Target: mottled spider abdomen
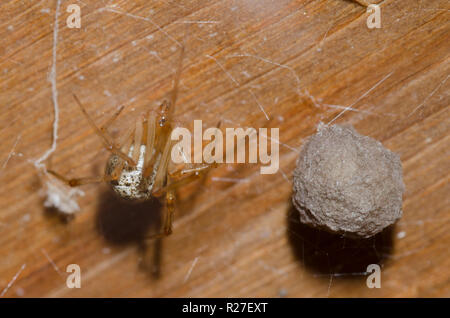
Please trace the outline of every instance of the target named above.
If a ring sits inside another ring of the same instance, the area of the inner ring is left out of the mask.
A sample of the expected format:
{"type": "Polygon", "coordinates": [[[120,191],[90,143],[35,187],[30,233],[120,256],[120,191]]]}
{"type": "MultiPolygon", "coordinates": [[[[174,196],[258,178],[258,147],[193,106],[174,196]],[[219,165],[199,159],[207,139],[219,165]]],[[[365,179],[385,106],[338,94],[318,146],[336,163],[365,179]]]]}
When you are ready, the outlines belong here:
{"type": "MultiPolygon", "coordinates": [[[[139,158],[135,167],[129,165],[116,155],[110,156],[106,165],[106,175],[111,176],[118,165],[122,163],[123,168],[117,179],[115,178],[109,182],[116,194],[125,199],[130,200],[148,200],[151,196],[158,166],[159,160],[156,161],[153,171],[148,177],[143,177],[144,161],[146,150],[146,146],[141,144],[140,149],[139,158]]],[[[133,151],[133,144],[130,148],[130,156],[133,151]]]]}

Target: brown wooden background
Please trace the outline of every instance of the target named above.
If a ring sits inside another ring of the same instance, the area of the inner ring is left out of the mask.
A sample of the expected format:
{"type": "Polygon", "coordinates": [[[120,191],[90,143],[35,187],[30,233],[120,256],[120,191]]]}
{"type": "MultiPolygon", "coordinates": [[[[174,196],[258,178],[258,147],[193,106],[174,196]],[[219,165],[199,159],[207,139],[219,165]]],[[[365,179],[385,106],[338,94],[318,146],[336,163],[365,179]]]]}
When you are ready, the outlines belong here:
{"type": "Polygon", "coordinates": [[[90,296],[208,296],[333,297],[348,296],[379,297],[450,296],[449,262],[449,106],[449,3],[445,0],[386,0],[381,3],[382,29],[367,29],[365,8],[352,1],[337,0],[107,1],[60,1],[57,38],[54,44],[56,1],[4,1],[0,4],[0,292],[4,297],[59,296],[67,297],[90,296]],[[101,123],[122,103],[128,107],[115,125],[117,137],[144,110],[157,107],[170,91],[178,55],[178,41],[186,44],[186,56],[176,114],[177,123],[190,127],[194,119],[202,119],[209,127],[221,120],[226,127],[280,127],[280,172],[274,175],[260,175],[256,165],[225,165],[210,173],[204,182],[181,188],[173,236],[145,247],[140,238],[157,226],[159,213],[156,204],[130,207],[115,201],[104,184],[83,186],[84,195],[79,201],[81,212],[69,222],[43,207],[42,184],[33,163],[51,147],[53,122],[52,79],[53,47],[56,53],[56,84],[60,114],[57,147],[51,159],[53,168],[72,177],[101,174],[107,155],[71,97],[73,91],[83,100],[96,122],[101,123]],[[302,227],[290,205],[292,171],[303,139],[315,131],[319,122],[330,122],[348,105],[353,107],[334,122],[353,124],[358,131],[382,141],[385,146],[401,155],[406,187],[403,219],[393,228],[366,242],[354,242],[302,227]],[[382,289],[367,289],[363,273],[369,263],[382,264],[382,289]],[[82,271],[82,289],[74,290],[66,288],[66,265],[78,263],[82,271]],[[68,4],[79,4],[82,11],[82,29],[69,29],[66,25],[68,4]]]}

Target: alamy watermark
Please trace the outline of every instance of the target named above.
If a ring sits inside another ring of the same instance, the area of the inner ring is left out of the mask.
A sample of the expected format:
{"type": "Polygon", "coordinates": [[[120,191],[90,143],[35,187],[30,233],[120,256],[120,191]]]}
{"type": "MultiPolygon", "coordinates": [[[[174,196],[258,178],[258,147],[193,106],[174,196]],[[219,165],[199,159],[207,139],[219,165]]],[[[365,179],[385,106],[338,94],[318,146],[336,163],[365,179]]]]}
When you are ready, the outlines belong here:
{"type": "Polygon", "coordinates": [[[366,271],[369,275],[369,273],[371,274],[367,277],[366,282],[367,287],[371,289],[376,288],[381,288],[381,269],[379,265],[377,264],[369,264],[366,271]]]}
{"type": "Polygon", "coordinates": [[[66,269],[66,273],[70,273],[67,278],[66,281],[66,286],[71,289],[76,288],[81,288],[81,270],[79,265],[77,264],[69,264],[66,269]]]}
{"type": "Polygon", "coordinates": [[[259,128],[258,132],[255,128],[226,128],[225,139],[222,131],[218,128],[212,127],[207,129],[203,132],[202,120],[194,120],[194,131],[193,136],[187,128],[178,127],[173,130],[171,135],[171,139],[178,142],[172,147],[171,158],[175,164],[205,163],[209,164],[216,163],[223,163],[225,157],[225,163],[259,163],[263,165],[260,169],[261,174],[273,174],[277,172],[279,168],[279,128],[270,128],[270,138],[268,135],[268,128],[259,128]],[[268,142],[270,139],[270,155],[268,151],[268,142]],[[210,141],[204,148],[203,141],[210,141]],[[246,151],[248,143],[248,157],[246,151]]]}
{"type": "Polygon", "coordinates": [[[381,10],[379,6],[379,5],[374,4],[370,4],[367,8],[366,12],[370,14],[366,20],[367,26],[370,29],[377,28],[381,28],[381,10]]]}
{"type": "Polygon", "coordinates": [[[71,13],[68,17],[66,21],[67,27],[70,28],[81,28],[81,9],[79,5],[75,4],[71,4],[67,7],[66,12],[71,13]]]}

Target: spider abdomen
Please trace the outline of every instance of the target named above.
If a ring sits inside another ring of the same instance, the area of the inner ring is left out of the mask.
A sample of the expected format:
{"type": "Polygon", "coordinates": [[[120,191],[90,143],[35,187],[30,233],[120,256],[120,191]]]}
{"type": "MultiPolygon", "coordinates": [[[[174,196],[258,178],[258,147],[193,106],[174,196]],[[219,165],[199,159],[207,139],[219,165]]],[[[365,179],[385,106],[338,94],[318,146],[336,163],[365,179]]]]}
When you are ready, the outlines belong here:
{"type": "MultiPolygon", "coordinates": [[[[152,193],[154,181],[159,163],[159,160],[156,160],[153,172],[147,177],[143,176],[145,154],[147,149],[145,145],[141,145],[140,148],[139,158],[137,162],[136,166],[132,166],[125,162],[120,162],[123,160],[115,155],[110,156],[106,166],[106,174],[110,176],[118,164],[123,164],[123,168],[118,178],[115,180],[110,181],[110,184],[116,194],[125,199],[130,200],[137,200],[141,201],[150,199],[152,193]]],[[[129,151],[131,156],[134,147],[131,146],[129,151]]]]}

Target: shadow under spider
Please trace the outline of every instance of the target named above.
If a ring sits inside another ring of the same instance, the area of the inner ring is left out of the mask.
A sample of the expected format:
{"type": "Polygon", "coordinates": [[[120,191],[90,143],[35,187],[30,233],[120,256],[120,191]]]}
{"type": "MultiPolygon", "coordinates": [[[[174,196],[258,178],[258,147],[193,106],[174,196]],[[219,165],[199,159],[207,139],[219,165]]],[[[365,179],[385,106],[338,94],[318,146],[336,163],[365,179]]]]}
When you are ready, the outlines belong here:
{"type": "Polygon", "coordinates": [[[120,198],[110,189],[101,193],[98,203],[96,219],[96,227],[98,231],[104,238],[110,244],[119,246],[133,244],[137,244],[142,256],[142,261],[139,265],[145,270],[149,270],[153,277],[159,277],[160,271],[162,240],[160,239],[146,241],[146,237],[160,232],[162,223],[162,215],[164,208],[160,202],[156,199],[140,202],[127,201],[120,198]]]}
{"type": "Polygon", "coordinates": [[[302,224],[299,218],[299,213],[291,203],[287,216],[288,239],[294,254],[304,267],[317,275],[324,276],[334,275],[346,278],[356,278],[362,276],[366,276],[366,272],[368,264],[378,264],[381,268],[391,253],[393,248],[393,230],[395,225],[389,227],[373,237],[366,239],[356,239],[344,237],[341,235],[334,234],[302,224]]]}

